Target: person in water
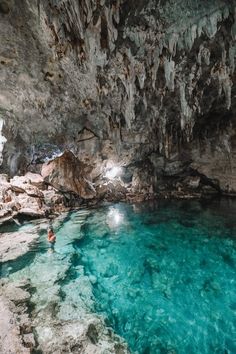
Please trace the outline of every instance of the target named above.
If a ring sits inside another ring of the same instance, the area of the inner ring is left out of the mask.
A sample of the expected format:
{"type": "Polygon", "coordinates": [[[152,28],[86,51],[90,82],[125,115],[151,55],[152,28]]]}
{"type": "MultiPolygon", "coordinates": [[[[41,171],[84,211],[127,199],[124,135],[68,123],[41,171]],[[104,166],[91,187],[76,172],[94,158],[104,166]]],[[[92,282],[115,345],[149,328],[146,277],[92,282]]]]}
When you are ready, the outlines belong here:
{"type": "Polygon", "coordinates": [[[49,229],[48,227],[47,239],[50,244],[51,247],[54,247],[56,240],[56,234],[55,236],[54,231],[52,227],[50,227],[49,229]]]}

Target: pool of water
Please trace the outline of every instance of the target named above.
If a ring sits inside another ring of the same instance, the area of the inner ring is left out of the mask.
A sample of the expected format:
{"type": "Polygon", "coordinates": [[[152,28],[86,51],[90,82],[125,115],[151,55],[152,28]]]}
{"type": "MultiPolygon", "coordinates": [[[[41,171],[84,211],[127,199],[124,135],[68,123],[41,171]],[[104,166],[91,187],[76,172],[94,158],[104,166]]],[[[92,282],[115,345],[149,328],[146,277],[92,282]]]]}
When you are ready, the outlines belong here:
{"type": "Polygon", "coordinates": [[[54,315],[65,319],[78,318],[80,311],[68,310],[68,306],[82,307],[98,313],[105,317],[107,325],[128,342],[131,352],[147,354],[177,354],[199,353],[236,354],[236,224],[235,220],[236,202],[226,201],[219,201],[208,203],[188,201],[182,202],[173,202],[148,203],[137,205],[116,204],[89,211],[72,213],[56,225],[57,241],[54,253],[48,251],[45,232],[41,231],[40,241],[32,250],[33,256],[25,257],[16,269],[17,261],[5,264],[3,273],[14,280],[24,277],[30,278],[36,290],[32,299],[39,315],[51,300],[60,303],[54,315]]]}

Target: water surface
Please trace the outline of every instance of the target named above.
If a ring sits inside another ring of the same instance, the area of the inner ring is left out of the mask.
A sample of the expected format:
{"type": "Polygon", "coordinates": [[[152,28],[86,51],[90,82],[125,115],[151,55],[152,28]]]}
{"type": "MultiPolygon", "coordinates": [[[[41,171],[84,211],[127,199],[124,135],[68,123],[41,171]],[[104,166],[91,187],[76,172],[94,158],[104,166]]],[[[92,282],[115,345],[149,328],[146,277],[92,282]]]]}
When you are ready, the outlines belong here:
{"type": "Polygon", "coordinates": [[[165,202],[136,205],[116,204],[85,212],[81,211],[70,214],[66,220],[56,225],[57,241],[54,254],[48,252],[45,231],[40,237],[40,242],[33,251],[36,256],[22,264],[19,270],[8,264],[4,266],[12,280],[27,276],[38,289],[34,298],[38,312],[52,300],[60,302],[59,309],[54,315],[69,319],[79,317],[79,312],[67,310],[70,298],[70,305],[85,306],[92,312],[96,311],[105,317],[107,325],[127,341],[132,352],[150,354],[172,354],[203,353],[236,354],[236,226],[235,222],[236,202],[223,200],[209,203],[203,202],[165,202]],[[55,284],[60,287],[60,296],[55,297],[55,284]]]}

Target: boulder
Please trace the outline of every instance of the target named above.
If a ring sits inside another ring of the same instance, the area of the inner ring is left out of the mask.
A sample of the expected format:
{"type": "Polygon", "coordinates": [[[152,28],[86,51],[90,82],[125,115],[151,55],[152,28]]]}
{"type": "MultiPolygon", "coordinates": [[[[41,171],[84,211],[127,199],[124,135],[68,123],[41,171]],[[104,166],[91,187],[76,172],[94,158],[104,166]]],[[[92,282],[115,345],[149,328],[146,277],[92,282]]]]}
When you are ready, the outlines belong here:
{"type": "Polygon", "coordinates": [[[95,197],[96,193],[91,181],[89,179],[89,174],[91,171],[91,167],[83,163],[76,158],[73,153],[69,151],[65,151],[62,155],[49,162],[45,163],[42,167],[41,174],[45,182],[51,184],[55,188],[60,191],[65,192],[70,192],[75,194],[79,196],[84,199],[91,199],[95,197]]]}

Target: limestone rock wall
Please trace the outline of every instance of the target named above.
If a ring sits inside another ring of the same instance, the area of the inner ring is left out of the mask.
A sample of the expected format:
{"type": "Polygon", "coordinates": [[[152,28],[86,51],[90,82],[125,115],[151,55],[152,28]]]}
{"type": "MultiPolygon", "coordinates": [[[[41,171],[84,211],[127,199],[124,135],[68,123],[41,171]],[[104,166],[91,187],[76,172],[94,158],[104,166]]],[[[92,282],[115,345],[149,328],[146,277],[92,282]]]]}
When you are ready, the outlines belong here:
{"type": "Polygon", "coordinates": [[[176,190],[185,188],[185,179],[189,176],[199,177],[204,183],[226,192],[236,192],[235,168],[236,134],[235,109],[236,1],[218,0],[179,1],[167,0],[106,0],[23,0],[19,3],[15,0],[0,0],[0,151],[2,172],[23,173],[28,169],[39,170],[42,163],[66,150],[70,150],[83,162],[91,165],[93,181],[97,181],[111,165],[123,166],[129,175],[131,190],[146,188],[147,183],[156,191],[175,186],[176,190]]]}

